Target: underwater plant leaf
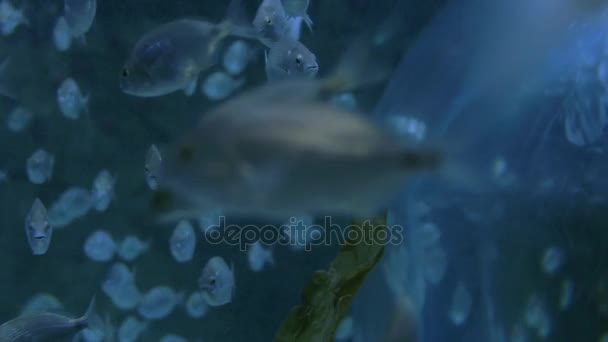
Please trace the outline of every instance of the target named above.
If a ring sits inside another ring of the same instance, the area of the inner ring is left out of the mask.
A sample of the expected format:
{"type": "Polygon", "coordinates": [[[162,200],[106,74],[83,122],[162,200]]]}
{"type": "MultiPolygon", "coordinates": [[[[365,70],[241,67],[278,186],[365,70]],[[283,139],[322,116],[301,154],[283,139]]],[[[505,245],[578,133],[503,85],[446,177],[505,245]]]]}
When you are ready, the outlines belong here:
{"type": "MultiPolygon", "coordinates": [[[[356,293],[364,281],[367,275],[379,262],[384,252],[384,243],[367,239],[348,240],[348,237],[341,247],[338,254],[326,270],[319,270],[314,273],[303,291],[303,303],[291,309],[288,316],[274,337],[274,342],[321,341],[332,341],[336,329],[339,323],[345,315],[356,293]]],[[[356,229],[360,233],[351,235],[370,237],[375,229],[386,229],[386,217],[379,219],[355,222],[349,229],[356,229]]]]}

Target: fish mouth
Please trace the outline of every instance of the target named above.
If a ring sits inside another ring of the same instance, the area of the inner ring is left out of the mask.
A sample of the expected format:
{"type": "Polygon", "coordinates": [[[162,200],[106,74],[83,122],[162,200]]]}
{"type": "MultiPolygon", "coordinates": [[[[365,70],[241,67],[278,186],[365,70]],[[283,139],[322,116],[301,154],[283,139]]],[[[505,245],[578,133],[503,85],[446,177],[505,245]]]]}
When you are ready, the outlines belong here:
{"type": "Polygon", "coordinates": [[[311,72],[318,72],[319,68],[319,66],[317,65],[310,65],[306,67],[306,71],[311,72]]]}

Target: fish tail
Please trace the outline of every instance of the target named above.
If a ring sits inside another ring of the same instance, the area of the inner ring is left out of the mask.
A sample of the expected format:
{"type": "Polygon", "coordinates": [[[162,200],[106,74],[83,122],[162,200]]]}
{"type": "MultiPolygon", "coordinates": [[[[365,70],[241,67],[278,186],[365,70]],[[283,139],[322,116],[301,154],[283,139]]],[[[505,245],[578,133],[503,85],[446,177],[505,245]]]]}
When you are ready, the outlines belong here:
{"type": "Polygon", "coordinates": [[[351,91],[358,88],[376,84],[388,79],[390,69],[387,64],[375,59],[373,53],[375,49],[372,38],[368,35],[362,35],[353,42],[343,55],[336,69],[324,80],[323,85],[324,90],[332,94],[351,91]]]}
{"type": "Polygon", "coordinates": [[[103,325],[101,318],[97,315],[96,310],[96,296],[94,295],[91,300],[85,312],[81,317],[77,319],[77,325],[84,328],[100,329],[103,325]]]}
{"type": "Polygon", "coordinates": [[[250,19],[249,21],[245,12],[242,0],[231,0],[226,11],[224,19],[220,24],[220,30],[226,35],[233,35],[248,39],[259,40],[260,36],[255,30],[250,19]]]}

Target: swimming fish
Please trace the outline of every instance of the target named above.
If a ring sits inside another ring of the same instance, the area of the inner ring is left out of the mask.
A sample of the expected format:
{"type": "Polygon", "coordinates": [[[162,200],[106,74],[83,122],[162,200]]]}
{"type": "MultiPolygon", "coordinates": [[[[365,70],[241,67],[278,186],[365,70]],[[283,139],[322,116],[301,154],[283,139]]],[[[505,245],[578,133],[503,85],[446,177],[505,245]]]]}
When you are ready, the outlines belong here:
{"type": "MultiPolygon", "coordinates": [[[[221,45],[228,36],[236,36],[257,40],[258,36],[252,28],[240,26],[227,19],[217,25],[203,20],[185,19],[179,19],[160,26],[143,36],[135,45],[121,72],[120,86],[123,92],[130,95],[144,97],[153,97],[166,95],[170,93],[188,88],[198,77],[201,72],[220,62],[222,49],[221,45]]],[[[233,0],[227,17],[231,17],[230,9],[236,6],[233,0]]]]}
{"type": "Polygon", "coordinates": [[[174,259],[179,263],[184,263],[192,260],[196,247],[196,237],[194,229],[190,222],[183,220],[181,220],[174,229],[169,239],[169,243],[170,251],[174,259]]]}
{"type": "Polygon", "coordinates": [[[202,290],[202,294],[209,306],[220,306],[231,303],[235,287],[234,265],[230,269],[224,260],[224,259],[218,256],[213,256],[206,264],[198,281],[199,286],[202,290]]]}
{"type": "Polygon", "coordinates": [[[96,0],[64,0],[64,17],[69,26],[72,37],[84,40],[84,36],[90,29],[94,20],[96,12],[96,0]]]}
{"type": "Polygon", "coordinates": [[[84,315],[78,318],[72,318],[57,314],[51,313],[41,313],[18,317],[0,325],[0,341],[7,342],[55,341],[60,341],[69,340],[82,330],[90,326],[96,317],[95,311],[95,297],[93,297],[84,315]]]}
{"type": "Polygon", "coordinates": [[[313,31],[312,30],[313,21],[307,13],[310,1],[311,0],[282,0],[284,9],[287,16],[293,18],[298,17],[302,17],[309,30],[313,31]]]}
{"type": "Polygon", "coordinates": [[[57,91],[57,102],[60,110],[64,117],[74,120],[80,117],[81,112],[88,110],[89,95],[83,95],[77,83],[71,78],[66,78],[60,85],[57,91]]]}
{"type": "Polygon", "coordinates": [[[246,81],[242,78],[236,79],[226,73],[221,71],[217,71],[208,76],[203,83],[201,87],[202,93],[209,99],[214,101],[218,101],[226,98],[239,88],[243,86],[246,81]]]}
{"type": "Polygon", "coordinates": [[[162,161],[162,157],[160,152],[158,148],[154,144],[149,147],[146,153],[144,164],[144,174],[145,180],[148,186],[151,190],[155,190],[158,188],[158,184],[157,173],[160,167],[162,161]]]}
{"type": "Polygon", "coordinates": [[[248,247],[247,253],[248,261],[250,268],[253,272],[258,272],[262,270],[267,263],[273,265],[274,263],[273,252],[271,248],[264,248],[260,242],[255,242],[248,247]]]}
{"type": "Polygon", "coordinates": [[[25,219],[25,229],[28,242],[33,254],[36,255],[42,255],[46,253],[50,245],[52,233],[52,228],[49,223],[47,210],[43,203],[37,197],[25,219]]]}
{"type": "Polygon", "coordinates": [[[265,55],[265,68],[268,81],[278,81],[290,78],[305,77],[312,78],[317,75],[319,68],[315,54],[311,52],[308,48],[298,41],[293,40],[289,38],[284,38],[273,44],[269,50],[265,55]]]}
{"type": "Polygon", "coordinates": [[[6,0],[2,0],[0,3],[0,32],[5,36],[11,35],[20,25],[29,25],[29,20],[25,17],[23,8],[17,9],[12,5],[10,1],[6,0]]]}
{"type": "Polygon", "coordinates": [[[60,16],[57,20],[53,29],[53,35],[52,33],[53,41],[55,48],[59,51],[65,51],[69,49],[71,45],[72,38],[69,26],[64,16],[60,16]]]}
{"type": "Polygon", "coordinates": [[[42,184],[46,182],[52,178],[54,165],[54,156],[49,153],[43,149],[37,149],[26,161],[26,172],[29,179],[31,183],[36,184],[42,184]]]}
{"type": "Polygon", "coordinates": [[[257,10],[256,15],[253,21],[253,26],[263,40],[266,45],[279,40],[287,35],[289,31],[289,24],[285,10],[280,0],[263,0],[257,10]]]}
{"type": "Polygon", "coordinates": [[[338,108],[324,101],[329,94],[350,90],[357,85],[366,84],[380,76],[376,71],[369,76],[361,65],[352,73],[344,71],[345,65],[340,65],[332,76],[319,80],[298,78],[269,84],[244,94],[224,103],[202,117],[198,124],[169,147],[159,174],[161,192],[157,194],[155,204],[168,210],[162,220],[195,217],[208,208],[220,208],[226,213],[283,219],[291,216],[329,214],[373,214],[392,198],[412,173],[433,169],[438,166],[441,158],[437,152],[407,146],[389,129],[357,113],[338,108]],[[169,210],[173,203],[176,210],[169,210]]]}

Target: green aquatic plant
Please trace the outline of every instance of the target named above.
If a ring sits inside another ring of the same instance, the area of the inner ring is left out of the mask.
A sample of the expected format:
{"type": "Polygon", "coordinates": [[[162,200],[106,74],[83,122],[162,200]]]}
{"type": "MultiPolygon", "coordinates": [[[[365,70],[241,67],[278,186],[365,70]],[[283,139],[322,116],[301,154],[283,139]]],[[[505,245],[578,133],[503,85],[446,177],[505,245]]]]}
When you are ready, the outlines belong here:
{"type": "MultiPolygon", "coordinates": [[[[358,241],[351,240],[347,237],[341,246],[338,254],[326,270],[315,271],[303,291],[303,303],[291,309],[286,319],[279,329],[274,338],[274,342],[315,341],[332,341],[336,329],[339,323],[345,315],[356,293],[364,281],[368,273],[375,267],[382,257],[384,250],[384,243],[377,241],[358,241]]],[[[379,219],[357,222],[348,228],[359,230],[358,234],[349,234],[359,236],[378,236],[378,229],[386,230],[386,216],[379,219]]]]}

